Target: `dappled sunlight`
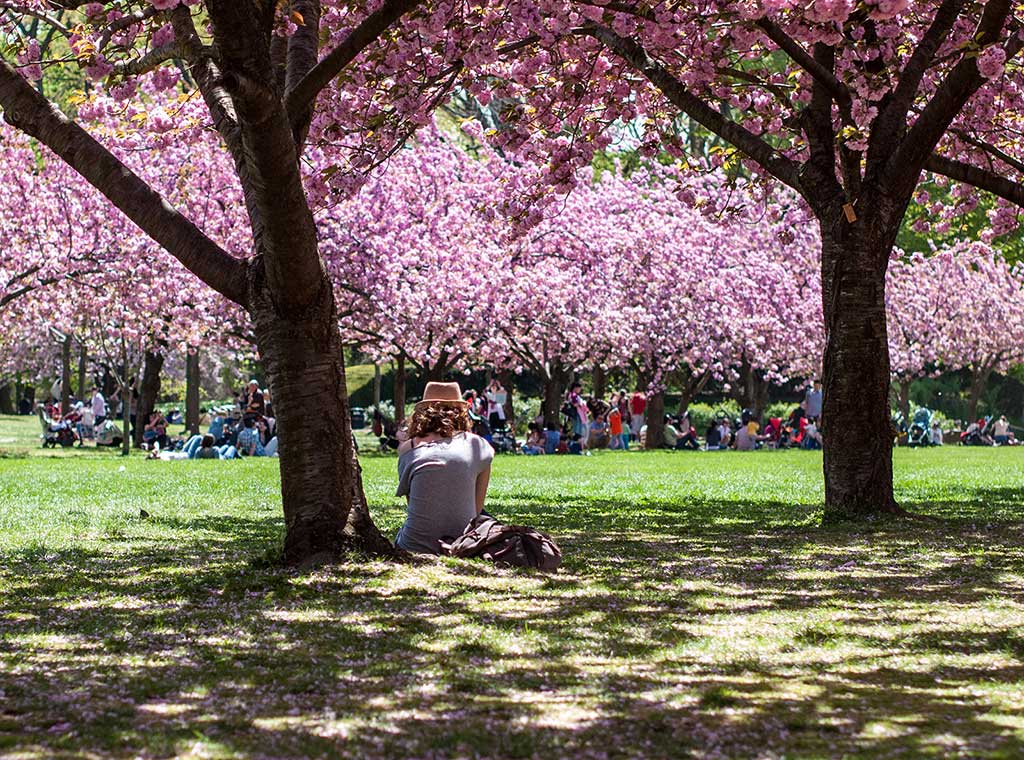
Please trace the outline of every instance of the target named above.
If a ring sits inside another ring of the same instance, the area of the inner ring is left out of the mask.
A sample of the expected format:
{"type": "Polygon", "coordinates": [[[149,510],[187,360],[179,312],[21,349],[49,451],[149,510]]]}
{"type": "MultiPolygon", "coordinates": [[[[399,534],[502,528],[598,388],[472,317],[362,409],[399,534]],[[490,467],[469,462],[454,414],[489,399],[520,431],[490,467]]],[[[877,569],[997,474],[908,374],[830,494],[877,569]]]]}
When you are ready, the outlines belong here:
{"type": "MultiPolygon", "coordinates": [[[[498,481],[494,508],[510,520],[537,524],[554,533],[565,551],[565,566],[554,576],[449,559],[403,564],[358,561],[297,576],[267,560],[282,527],[272,505],[237,485],[215,503],[192,496],[201,484],[166,481],[160,501],[167,509],[135,518],[136,492],[116,491],[105,510],[90,505],[77,520],[122,519],[121,538],[70,526],[43,539],[28,525],[0,554],[0,747],[26,757],[96,756],[117,757],[473,756],[526,757],[543,754],[589,758],[671,756],[879,755],[1024,753],[1024,539],[1020,522],[965,520],[822,529],[804,523],[809,512],[771,496],[756,504],[690,501],[685,490],[617,505],[600,492],[540,501],[540,488],[520,479],[509,489],[498,481]],[[738,524],[717,512],[748,515],[738,524]]],[[[381,469],[366,468],[370,493],[384,491],[393,461],[381,459],[381,469]]],[[[376,511],[389,530],[401,516],[390,496],[376,511]]],[[[998,509],[1021,508],[997,482],[998,509]]],[[[968,504],[987,487],[977,479],[960,494],[968,504]]],[[[64,497],[59,491],[31,509],[54,510],[64,497]]]]}

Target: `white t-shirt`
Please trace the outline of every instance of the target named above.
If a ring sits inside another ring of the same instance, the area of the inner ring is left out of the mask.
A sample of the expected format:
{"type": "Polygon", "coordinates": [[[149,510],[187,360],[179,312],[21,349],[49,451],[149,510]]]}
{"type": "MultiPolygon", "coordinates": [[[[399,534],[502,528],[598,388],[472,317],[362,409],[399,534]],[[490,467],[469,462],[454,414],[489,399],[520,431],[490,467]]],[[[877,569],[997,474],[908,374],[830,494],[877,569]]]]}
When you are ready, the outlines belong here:
{"type": "Polygon", "coordinates": [[[505,420],[505,415],[504,404],[507,398],[507,391],[493,391],[489,390],[486,394],[488,405],[488,416],[492,414],[498,414],[500,419],[505,420]]]}
{"type": "Polygon", "coordinates": [[[97,418],[102,416],[106,416],[105,400],[102,394],[98,390],[93,396],[91,400],[91,407],[93,415],[97,418]]]}
{"type": "Polygon", "coordinates": [[[995,421],[993,424],[993,434],[997,436],[1004,436],[1008,434],[1009,428],[1009,422],[1000,419],[995,421]]]}

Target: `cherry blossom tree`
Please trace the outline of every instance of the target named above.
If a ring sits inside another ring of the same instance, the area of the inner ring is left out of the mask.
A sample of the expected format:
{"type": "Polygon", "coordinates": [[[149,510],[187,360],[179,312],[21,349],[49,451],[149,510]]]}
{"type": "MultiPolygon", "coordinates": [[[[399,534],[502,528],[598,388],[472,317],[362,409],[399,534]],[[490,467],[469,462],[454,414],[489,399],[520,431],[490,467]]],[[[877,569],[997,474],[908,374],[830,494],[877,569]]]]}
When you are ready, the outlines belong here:
{"type": "MultiPolygon", "coordinates": [[[[615,55],[620,64],[599,64],[599,90],[621,119],[643,114],[652,122],[646,137],[653,144],[677,145],[672,128],[680,111],[735,147],[737,160],[797,190],[812,208],[820,229],[823,307],[825,319],[824,396],[826,519],[849,519],[899,511],[892,490],[891,438],[888,434],[889,373],[885,303],[885,274],[894,240],[924,172],[931,172],[1000,197],[991,219],[996,230],[1010,230],[1024,201],[1016,126],[1021,111],[1019,54],[1024,42],[1014,3],[1005,0],[971,3],[955,0],[799,3],[788,0],[741,0],[676,6],[632,2],[576,5],[578,29],[615,55]]],[[[586,64],[600,59],[595,49],[586,64]]]]}
{"type": "Polygon", "coordinates": [[[933,331],[938,359],[948,369],[966,368],[970,373],[968,396],[968,417],[975,420],[978,413],[978,404],[993,372],[1005,372],[1011,365],[1024,360],[1024,278],[1020,265],[1012,266],[983,242],[965,242],[934,254],[928,261],[936,275],[927,290],[937,309],[933,331]]]}

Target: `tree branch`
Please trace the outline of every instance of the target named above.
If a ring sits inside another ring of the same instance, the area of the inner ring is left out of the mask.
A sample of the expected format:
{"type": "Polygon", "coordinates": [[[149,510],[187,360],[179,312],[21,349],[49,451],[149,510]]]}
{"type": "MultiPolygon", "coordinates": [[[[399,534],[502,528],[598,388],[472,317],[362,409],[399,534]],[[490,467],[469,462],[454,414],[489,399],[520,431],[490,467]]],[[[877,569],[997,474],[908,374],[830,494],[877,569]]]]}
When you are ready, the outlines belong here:
{"type": "Polygon", "coordinates": [[[902,73],[891,98],[885,107],[873,130],[868,161],[872,162],[876,156],[885,156],[891,149],[892,142],[906,125],[906,119],[925,74],[933,64],[935,56],[961,14],[966,4],[966,0],[945,0],[935,13],[932,23],[916,47],[902,73]]]}
{"type": "Polygon", "coordinates": [[[757,163],[767,172],[780,181],[802,192],[798,164],[779,153],[775,148],[742,126],[728,119],[692,93],[660,63],[650,58],[644,48],[634,40],[621,37],[609,28],[598,26],[586,26],[581,31],[597,39],[629,64],[662,92],[670,102],[700,124],[729,142],[757,163]]]}
{"type": "Polygon", "coordinates": [[[852,96],[847,86],[837,78],[831,69],[823,65],[810,54],[795,40],[788,35],[776,23],[765,17],[758,20],[755,25],[798,65],[812,76],[814,80],[822,86],[845,114],[849,112],[852,105],[852,96]]]}
{"type": "Polygon", "coordinates": [[[0,60],[0,102],[7,122],[39,140],[80,174],[148,235],[207,284],[236,303],[244,304],[246,299],[246,264],[231,256],[206,236],[191,222],[171,207],[162,197],[84,130],[61,113],[41,95],[5,61],[0,60]]]}
{"type": "Polygon", "coordinates": [[[381,8],[367,16],[348,36],[287,91],[285,99],[285,105],[291,124],[300,126],[306,119],[319,93],[353,60],[367,47],[375,41],[396,21],[419,4],[420,0],[385,0],[381,8]]]}
{"type": "Polygon", "coordinates": [[[1024,207],[1024,185],[987,170],[942,156],[934,154],[926,161],[925,169],[932,172],[969,185],[993,194],[1019,206],[1024,207]]]}
{"type": "MultiPolygon", "coordinates": [[[[965,57],[957,64],[940,85],[902,141],[899,148],[892,152],[885,169],[886,179],[902,193],[913,192],[909,182],[916,184],[916,178],[949,126],[970,99],[987,82],[978,70],[976,57],[965,57]]],[[[1011,0],[988,0],[974,38],[980,49],[995,43],[1011,13],[1011,0]]],[[[1016,55],[1024,44],[1019,36],[1015,35],[1006,45],[1008,62],[1016,55]]]]}

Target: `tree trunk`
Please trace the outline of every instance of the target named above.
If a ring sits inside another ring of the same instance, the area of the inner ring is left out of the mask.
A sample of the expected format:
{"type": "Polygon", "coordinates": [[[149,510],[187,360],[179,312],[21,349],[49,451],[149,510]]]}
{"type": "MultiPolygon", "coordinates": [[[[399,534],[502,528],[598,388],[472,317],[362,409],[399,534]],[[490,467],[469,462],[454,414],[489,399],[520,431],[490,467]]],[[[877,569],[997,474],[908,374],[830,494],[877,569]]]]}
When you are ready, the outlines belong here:
{"type": "Polygon", "coordinates": [[[705,387],[711,376],[710,371],[705,371],[700,375],[695,377],[691,369],[687,367],[681,372],[680,383],[681,388],[679,405],[677,414],[681,416],[687,411],[689,406],[697,396],[705,387]]]}
{"type": "Polygon", "coordinates": [[[122,335],[121,354],[121,366],[118,384],[120,395],[122,411],[122,456],[129,456],[131,451],[130,417],[132,386],[129,372],[127,345],[124,337],[122,335]]]}
{"type": "Polygon", "coordinates": [[[71,385],[71,349],[72,337],[69,333],[64,339],[62,346],[62,355],[61,396],[60,400],[61,404],[61,412],[62,416],[67,414],[70,409],[71,385]]]}
{"type": "Polygon", "coordinates": [[[197,348],[193,351],[186,354],[186,406],[185,423],[187,432],[191,435],[198,435],[200,431],[200,360],[199,349],[197,348]]]}
{"type": "Polygon", "coordinates": [[[0,387],[0,414],[11,415],[16,413],[15,405],[12,399],[12,387],[10,382],[4,382],[0,387]]]}
{"type": "Polygon", "coordinates": [[[822,432],[824,441],[825,521],[862,520],[900,511],[894,500],[892,456],[893,438],[889,403],[890,373],[885,302],[885,274],[894,234],[893,215],[876,212],[852,226],[842,220],[842,212],[836,208],[836,229],[822,223],[822,286],[826,333],[826,345],[824,359],[822,432]]]}
{"type": "Polygon", "coordinates": [[[751,395],[749,408],[754,412],[755,419],[761,420],[768,403],[768,395],[770,384],[767,380],[760,376],[756,373],[752,373],[751,391],[751,395]]]}
{"type": "Polygon", "coordinates": [[[646,421],[647,429],[644,449],[649,450],[664,448],[664,430],[665,402],[664,393],[660,391],[648,397],[646,409],[646,421]]]}
{"type": "Polygon", "coordinates": [[[325,281],[316,300],[298,314],[280,313],[266,290],[255,290],[250,302],[259,351],[269,379],[277,417],[282,497],[286,528],[284,558],[287,563],[306,567],[330,561],[352,550],[391,555],[395,551],[372,523],[362,489],[352,434],[344,368],[343,349],[331,287],[325,281]]]}
{"type": "Polygon", "coordinates": [[[990,378],[992,370],[985,366],[971,365],[971,377],[969,389],[967,409],[968,423],[974,422],[979,419],[978,412],[979,403],[987,388],[988,382],[990,378]]]}
{"type": "Polygon", "coordinates": [[[380,363],[375,363],[374,366],[373,393],[373,408],[378,409],[380,405],[381,397],[382,375],[380,363]]]}
{"type": "Polygon", "coordinates": [[[760,419],[767,405],[769,383],[758,370],[744,357],[739,370],[740,378],[737,389],[736,398],[743,407],[752,411],[756,420],[760,419]]]}
{"type": "Polygon", "coordinates": [[[910,419],[910,392],[912,381],[902,379],[897,381],[898,394],[897,399],[899,410],[903,416],[905,422],[909,425],[910,419]]]}
{"type": "MultiPolygon", "coordinates": [[[[125,428],[126,437],[130,435],[133,439],[135,447],[140,447],[142,443],[144,428],[154,408],[159,394],[161,383],[160,373],[165,360],[162,352],[145,351],[143,375],[139,387],[136,409],[136,420],[134,430],[129,433],[129,427],[125,428]]],[[[129,411],[126,419],[130,419],[131,396],[132,392],[129,388],[122,391],[122,401],[129,411]]]]}
{"type": "Polygon", "coordinates": [[[394,398],[395,420],[396,424],[401,424],[405,418],[406,393],[407,375],[404,355],[400,353],[396,360],[394,380],[394,398]]]}
{"type": "Polygon", "coordinates": [[[545,427],[553,427],[557,429],[559,426],[562,401],[570,375],[561,365],[556,363],[550,367],[547,375],[544,379],[543,413],[545,427]]]}
{"type": "Polygon", "coordinates": [[[78,368],[78,381],[77,385],[78,393],[78,398],[84,402],[88,397],[88,389],[86,386],[87,352],[84,344],[80,343],[79,347],[78,368]]]}
{"type": "Polygon", "coordinates": [[[513,400],[513,379],[514,373],[509,370],[504,370],[497,373],[499,381],[507,393],[506,400],[503,406],[509,428],[515,430],[515,414],[513,400]]]}
{"type": "Polygon", "coordinates": [[[607,373],[605,369],[599,365],[595,365],[592,374],[592,394],[595,399],[604,399],[606,395],[607,373]]]}

